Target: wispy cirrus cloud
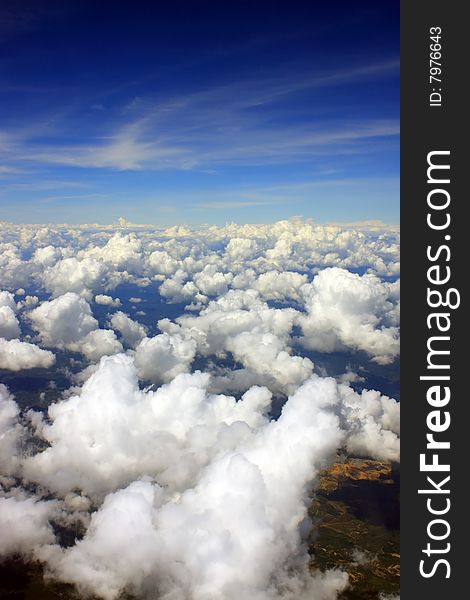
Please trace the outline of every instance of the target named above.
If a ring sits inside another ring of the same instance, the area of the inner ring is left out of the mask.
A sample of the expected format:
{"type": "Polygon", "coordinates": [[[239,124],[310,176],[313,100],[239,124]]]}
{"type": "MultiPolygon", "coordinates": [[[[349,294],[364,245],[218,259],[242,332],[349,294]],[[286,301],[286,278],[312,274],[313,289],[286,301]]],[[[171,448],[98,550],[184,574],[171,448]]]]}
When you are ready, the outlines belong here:
{"type": "Polygon", "coordinates": [[[5,165],[0,165],[0,177],[4,177],[6,176],[19,174],[24,172],[23,170],[18,168],[5,165]]]}
{"type": "Polygon", "coordinates": [[[40,202],[44,204],[63,201],[71,200],[76,202],[79,201],[81,202],[86,201],[93,201],[98,199],[109,198],[111,194],[95,193],[89,193],[91,194],[60,195],[50,196],[43,198],[40,202]]]}
{"type": "Polygon", "coordinates": [[[305,127],[287,126],[275,130],[261,126],[241,126],[232,132],[226,123],[200,137],[197,133],[182,129],[164,133],[159,141],[158,125],[153,133],[131,132],[126,128],[107,138],[83,144],[47,146],[26,148],[19,153],[17,159],[26,161],[86,168],[128,170],[199,169],[229,164],[248,165],[280,164],[309,159],[313,154],[373,152],[376,145],[380,144],[380,138],[389,138],[399,135],[399,126],[397,122],[391,121],[372,121],[340,127],[334,125],[329,129],[323,128],[306,131],[305,127]],[[367,148],[359,146],[368,142],[367,148]]]}
{"type": "Polygon", "coordinates": [[[29,173],[22,171],[12,170],[11,173],[23,173],[23,175],[27,174],[33,177],[33,181],[11,183],[4,186],[4,191],[32,191],[34,192],[61,189],[82,188],[86,188],[89,184],[81,181],[65,180],[34,179],[34,173],[29,173]]]}
{"type": "Polygon", "coordinates": [[[309,159],[314,153],[370,153],[399,134],[398,120],[371,117],[341,118],[331,114],[318,116],[308,105],[308,96],[320,88],[335,86],[358,80],[378,77],[397,69],[397,60],[388,60],[376,64],[362,65],[309,77],[269,77],[259,80],[247,80],[211,87],[185,95],[161,97],[156,96],[134,97],[123,106],[109,110],[99,122],[98,130],[71,133],[72,114],[63,111],[62,120],[56,118],[48,129],[46,118],[42,129],[9,131],[4,134],[3,153],[10,164],[57,165],[84,168],[120,170],[210,169],[219,165],[249,165],[282,164],[309,159]],[[295,118],[295,105],[301,103],[304,117],[300,123],[295,118]]]}

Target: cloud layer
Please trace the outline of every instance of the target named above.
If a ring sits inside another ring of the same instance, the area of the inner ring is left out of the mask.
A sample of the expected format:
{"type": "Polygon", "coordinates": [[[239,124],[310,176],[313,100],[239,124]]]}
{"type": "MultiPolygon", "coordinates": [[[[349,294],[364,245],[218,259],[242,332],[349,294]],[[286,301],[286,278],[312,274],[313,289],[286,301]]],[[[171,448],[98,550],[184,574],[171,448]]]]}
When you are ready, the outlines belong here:
{"type": "Polygon", "coordinates": [[[333,599],[347,584],[347,575],[339,570],[311,573],[304,539],[311,526],[306,514],[321,471],[341,454],[399,461],[399,403],[378,391],[366,389],[360,369],[330,378],[314,357],[339,353],[383,366],[391,364],[399,354],[399,274],[397,233],[380,227],[348,228],[321,226],[300,219],[267,225],[230,225],[192,230],[183,226],[162,230],[120,222],[118,226],[47,227],[7,225],[0,234],[0,266],[6,291],[0,292],[0,368],[19,373],[36,367],[45,379],[56,361],[55,373],[69,383],[61,393],[53,379],[47,389],[56,391],[45,413],[26,408],[22,410],[6,387],[0,386],[0,525],[7,533],[0,543],[0,556],[19,554],[42,563],[49,575],[76,585],[81,594],[116,600],[123,593],[166,600],[233,600],[245,597],[256,600],[333,599]],[[60,530],[72,532],[75,542],[61,546],[60,530]]]}
{"type": "Polygon", "coordinates": [[[155,391],[139,390],[137,370],[132,357],[120,354],[102,359],[97,371],[88,379],[80,393],[49,406],[47,422],[37,415],[29,420],[48,447],[32,455],[18,455],[20,437],[28,435],[12,398],[2,398],[5,451],[16,460],[15,476],[52,492],[58,501],[47,502],[13,488],[5,495],[3,511],[10,519],[12,547],[44,560],[56,577],[77,584],[81,590],[112,600],[125,590],[145,597],[157,588],[162,597],[225,598],[306,598],[316,590],[321,598],[330,598],[347,583],[346,575],[332,571],[318,578],[308,574],[308,557],[301,545],[311,486],[342,446],[367,454],[396,459],[398,455],[398,404],[374,391],[361,396],[333,379],[311,376],[287,401],[278,420],[268,418],[272,394],[264,387],[252,387],[238,401],[233,397],[208,393],[209,376],[203,373],[181,374],[155,391]],[[80,520],[86,524],[85,537],[67,549],[59,547],[47,523],[54,519],[80,520]],[[90,517],[83,517],[91,505],[99,507],[90,517]],[[19,517],[25,518],[28,527],[22,528],[19,517]]]}

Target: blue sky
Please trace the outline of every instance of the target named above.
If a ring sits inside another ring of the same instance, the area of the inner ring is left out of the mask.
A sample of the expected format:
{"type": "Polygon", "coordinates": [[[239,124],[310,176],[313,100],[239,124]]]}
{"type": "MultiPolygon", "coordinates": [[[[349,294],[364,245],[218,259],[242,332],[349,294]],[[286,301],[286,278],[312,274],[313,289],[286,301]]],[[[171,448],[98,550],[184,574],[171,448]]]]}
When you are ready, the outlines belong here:
{"type": "Polygon", "coordinates": [[[399,3],[394,1],[307,1],[167,2],[144,2],[3,0],[0,15],[0,219],[16,222],[113,222],[120,216],[134,222],[164,225],[179,223],[268,222],[300,214],[320,222],[377,219],[393,224],[399,221],[399,3]]]}

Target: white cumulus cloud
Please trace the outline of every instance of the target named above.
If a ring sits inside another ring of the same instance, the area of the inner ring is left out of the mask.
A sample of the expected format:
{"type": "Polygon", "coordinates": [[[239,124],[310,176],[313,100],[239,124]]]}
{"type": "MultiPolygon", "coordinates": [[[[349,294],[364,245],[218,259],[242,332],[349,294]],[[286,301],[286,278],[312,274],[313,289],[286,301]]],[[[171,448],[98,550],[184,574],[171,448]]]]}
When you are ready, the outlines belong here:
{"type": "Polygon", "coordinates": [[[20,371],[25,369],[40,368],[50,368],[55,362],[55,357],[53,353],[49,351],[41,349],[37,345],[30,343],[21,341],[17,339],[7,340],[0,338],[0,368],[15,371],[20,371]]]}
{"type": "Polygon", "coordinates": [[[310,284],[304,286],[303,291],[307,313],[299,317],[298,321],[303,331],[302,343],[308,348],[319,351],[328,352],[347,349],[362,350],[369,354],[374,361],[383,364],[391,363],[399,351],[399,333],[396,324],[396,300],[393,285],[381,282],[376,276],[370,275],[361,276],[339,268],[329,268],[320,272],[310,284]]]}
{"type": "Polygon", "coordinates": [[[91,360],[97,360],[105,354],[114,354],[122,350],[122,346],[116,337],[113,331],[98,329],[98,321],[93,317],[89,303],[77,294],[72,292],[67,293],[52,300],[44,302],[29,313],[29,317],[43,344],[47,347],[55,347],[77,352],[81,352],[91,360]]]}

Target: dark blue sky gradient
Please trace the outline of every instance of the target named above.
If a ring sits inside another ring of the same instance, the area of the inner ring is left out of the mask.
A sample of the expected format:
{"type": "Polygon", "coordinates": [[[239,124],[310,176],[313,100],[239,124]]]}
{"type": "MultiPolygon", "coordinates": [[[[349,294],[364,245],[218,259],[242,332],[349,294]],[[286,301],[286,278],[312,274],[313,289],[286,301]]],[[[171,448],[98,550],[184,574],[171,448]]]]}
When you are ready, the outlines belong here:
{"type": "Polygon", "coordinates": [[[24,222],[111,222],[121,215],[132,221],[162,224],[238,221],[259,222],[303,214],[321,222],[377,219],[398,223],[399,2],[385,0],[370,2],[220,2],[61,2],[3,1],[0,13],[0,219],[24,222]]]}

